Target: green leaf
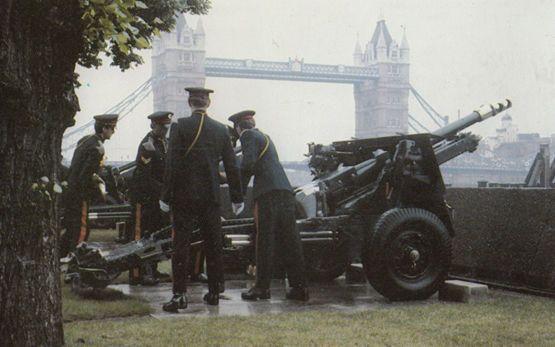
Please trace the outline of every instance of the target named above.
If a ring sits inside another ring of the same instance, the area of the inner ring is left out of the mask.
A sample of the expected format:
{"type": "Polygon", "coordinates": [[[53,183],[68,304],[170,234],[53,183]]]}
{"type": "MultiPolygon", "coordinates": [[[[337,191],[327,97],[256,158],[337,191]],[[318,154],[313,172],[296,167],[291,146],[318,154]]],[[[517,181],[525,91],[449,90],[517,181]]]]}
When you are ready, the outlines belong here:
{"type": "Polygon", "coordinates": [[[150,47],[150,45],[146,38],[142,37],[138,37],[136,41],[136,47],[143,49],[146,48],[150,47]]]}
{"type": "Polygon", "coordinates": [[[105,29],[111,30],[115,27],[114,26],[112,22],[108,19],[103,17],[104,18],[100,18],[100,24],[102,25],[102,29],[107,30],[105,29]]]}
{"type": "Polygon", "coordinates": [[[144,9],[148,9],[148,6],[144,3],[141,1],[136,1],[135,4],[136,7],[139,8],[144,9]]]}
{"type": "Polygon", "coordinates": [[[126,32],[123,32],[116,35],[116,39],[119,45],[120,44],[124,44],[128,42],[129,36],[126,32]]]}
{"type": "Polygon", "coordinates": [[[127,18],[126,14],[124,14],[119,8],[117,9],[116,9],[115,13],[119,20],[121,20],[125,18],[127,18]]]}
{"type": "Polygon", "coordinates": [[[123,53],[127,55],[129,54],[130,50],[128,45],[126,44],[119,44],[118,42],[118,46],[117,44],[119,50],[123,53]]]}
{"type": "Polygon", "coordinates": [[[106,12],[110,13],[114,13],[117,9],[118,11],[118,5],[115,3],[113,3],[105,7],[106,12]]]}
{"type": "Polygon", "coordinates": [[[163,22],[160,18],[156,17],[153,21],[153,23],[158,24],[163,24],[163,22]]]}
{"type": "Polygon", "coordinates": [[[89,1],[95,4],[105,4],[105,0],[91,0],[89,1]]]}

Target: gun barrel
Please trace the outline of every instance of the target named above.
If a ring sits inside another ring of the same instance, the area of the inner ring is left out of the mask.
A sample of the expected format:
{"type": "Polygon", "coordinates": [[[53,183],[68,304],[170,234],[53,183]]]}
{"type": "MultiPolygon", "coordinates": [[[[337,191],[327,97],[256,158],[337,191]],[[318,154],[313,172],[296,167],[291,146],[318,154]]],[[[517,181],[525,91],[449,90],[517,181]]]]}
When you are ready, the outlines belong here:
{"type": "Polygon", "coordinates": [[[118,169],[120,173],[127,170],[134,168],[136,166],[136,162],[135,161],[131,161],[118,167],[118,169]]]}
{"type": "Polygon", "coordinates": [[[482,121],[486,119],[494,116],[501,112],[506,110],[512,106],[512,102],[508,99],[503,101],[495,104],[483,105],[478,109],[474,111],[470,114],[437,130],[433,132],[433,134],[444,138],[449,137],[454,135],[460,131],[474,124],[482,121]]]}

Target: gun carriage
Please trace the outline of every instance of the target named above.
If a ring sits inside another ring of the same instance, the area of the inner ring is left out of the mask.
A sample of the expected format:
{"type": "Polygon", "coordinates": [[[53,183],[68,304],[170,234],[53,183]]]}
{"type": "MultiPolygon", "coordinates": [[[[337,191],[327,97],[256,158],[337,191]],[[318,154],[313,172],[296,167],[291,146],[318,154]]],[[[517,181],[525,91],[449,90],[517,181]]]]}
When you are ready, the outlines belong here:
{"type": "MultiPolygon", "coordinates": [[[[501,103],[486,105],[464,117],[429,134],[404,135],[333,142],[329,145],[309,144],[309,166],[314,176],[314,181],[295,190],[298,209],[297,227],[303,244],[309,277],[317,280],[332,279],[342,274],[352,258],[349,252],[353,245],[359,246],[364,272],[370,284],[380,293],[391,300],[410,300],[427,298],[436,292],[447,276],[451,260],[451,241],[454,235],[452,211],[444,199],[445,188],[439,166],[463,153],[475,151],[480,139],[477,135],[461,132],[471,125],[491,117],[511,107],[511,102],[506,100],[501,103]]],[[[121,272],[140,265],[143,261],[164,260],[172,254],[171,227],[166,227],[146,238],[110,249],[91,243],[81,244],[67,262],[67,276],[80,286],[105,287],[121,272]]],[[[238,257],[251,258],[254,251],[251,236],[255,230],[253,218],[223,220],[225,253],[238,257]]],[[[193,246],[202,244],[197,232],[193,237],[193,246]]]]}

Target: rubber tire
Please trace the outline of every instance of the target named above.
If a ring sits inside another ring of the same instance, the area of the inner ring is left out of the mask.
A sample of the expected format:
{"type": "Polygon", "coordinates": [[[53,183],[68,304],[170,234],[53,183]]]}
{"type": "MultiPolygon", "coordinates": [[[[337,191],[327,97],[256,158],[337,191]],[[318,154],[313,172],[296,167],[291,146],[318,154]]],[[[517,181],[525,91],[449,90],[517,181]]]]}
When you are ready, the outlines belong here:
{"type": "Polygon", "coordinates": [[[394,208],[381,215],[366,239],[366,243],[362,254],[364,270],[368,280],[375,290],[390,300],[394,301],[417,300],[427,299],[437,291],[447,277],[451,261],[451,237],[446,227],[437,216],[427,210],[415,208],[394,208]],[[392,254],[390,247],[397,236],[406,230],[417,230],[431,239],[432,245],[431,249],[433,260],[421,276],[411,279],[401,277],[392,270],[390,265],[392,254]]]}

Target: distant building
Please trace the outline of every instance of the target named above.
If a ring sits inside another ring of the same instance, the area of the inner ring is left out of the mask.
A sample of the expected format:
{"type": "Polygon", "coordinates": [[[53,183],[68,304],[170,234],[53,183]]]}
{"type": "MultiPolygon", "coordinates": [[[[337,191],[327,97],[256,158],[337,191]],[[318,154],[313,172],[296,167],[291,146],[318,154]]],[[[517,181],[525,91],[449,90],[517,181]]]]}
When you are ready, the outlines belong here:
{"type": "Polygon", "coordinates": [[[518,128],[512,121],[512,116],[507,112],[502,116],[501,121],[501,127],[496,130],[496,136],[490,138],[492,139],[491,144],[495,147],[500,144],[505,143],[510,143],[518,141],[518,128]]]}
{"type": "Polygon", "coordinates": [[[464,154],[458,157],[442,166],[445,182],[454,186],[476,186],[477,181],[486,181],[496,183],[524,183],[526,175],[534,159],[540,148],[540,144],[550,144],[553,158],[555,149],[555,134],[548,137],[542,137],[537,133],[519,133],[517,125],[513,122],[513,118],[508,112],[501,117],[501,126],[496,131],[495,135],[484,139],[480,144],[476,152],[464,154]]]}
{"type": "Polygon", "coordinates": [[[513,122],[513,118],[509,113],[505,113],[501,119],[501,127],[496,130],[496,135],[485,139],[485,143],[495,158],[526,167],[530,165],[539,149],[540,144],[545,143],[551,145],[553,136],[547,137],[542,137],[537,133],[519,133],[517,125],[513,122]]]}

